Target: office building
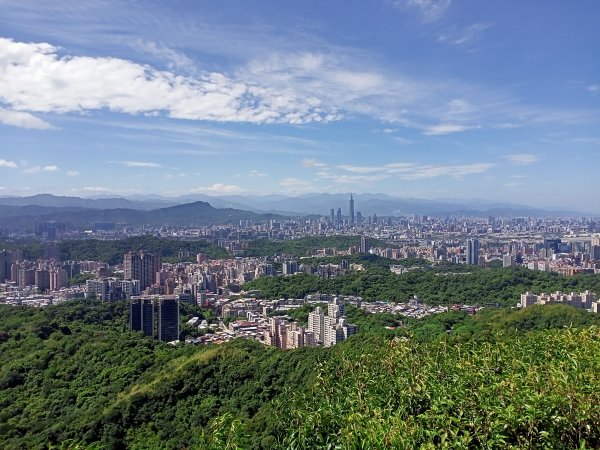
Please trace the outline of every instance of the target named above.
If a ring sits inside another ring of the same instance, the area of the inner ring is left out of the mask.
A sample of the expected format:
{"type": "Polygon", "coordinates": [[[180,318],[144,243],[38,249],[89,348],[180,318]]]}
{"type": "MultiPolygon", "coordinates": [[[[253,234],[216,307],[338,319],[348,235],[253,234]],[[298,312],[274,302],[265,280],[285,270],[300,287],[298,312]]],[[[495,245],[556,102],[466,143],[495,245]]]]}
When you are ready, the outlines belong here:
{"type": "Polygon", "coordinates": [[[11,279],[11,267],[13,263],[16,263],[15,253],[3,249],[0,253],[0,283],[4,283],[6,280],[11,279]]]}
{"type": "Polygon", "coordinates": [[[138,297],[130,300],[130,329],[133,331],[141,331],[145,336],[154,337],[154,306],[151,298],[142,298],[138,297]]]}
{"type": "Polygon", "coordinates": [[[179,340],[179,299],[175,296],[163,296],[158,298],[158,310],[159,322],[158,339],[164,342],[170,342],[179,340]]]}
{"type": "Polygon", "coordinates": [[[341,227],[343,224],[342,217],[342,213],[341,208],[338,208],[337,211],[337,217],[336,226],[341,227]]]}
{"type": "Polygon", "coordinates": [[[349,202],[349,226],[353,227],[355,223],[354,204],[354,200],[352,194],[351,194],[349,202]]]}

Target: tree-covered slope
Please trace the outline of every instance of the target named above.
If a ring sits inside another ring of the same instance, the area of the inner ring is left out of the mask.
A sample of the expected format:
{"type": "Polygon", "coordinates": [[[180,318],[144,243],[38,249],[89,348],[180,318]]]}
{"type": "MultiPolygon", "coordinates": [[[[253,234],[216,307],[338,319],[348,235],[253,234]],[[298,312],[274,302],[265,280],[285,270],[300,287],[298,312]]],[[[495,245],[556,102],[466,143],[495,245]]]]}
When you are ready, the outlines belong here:
{"type": "MultiPolygon", "coordinates": [[[[130,251],[139,251],[144,250],[151,253],[159,253],[163,258],[176,259],[180,250],[188,250],[191,254],[204,253],[209,259],[226,258],[228,254],[224,249],[203,240],[181,240],[162,238],[146,235],[116,240],[99,240],[95,239],[77,240],[65,240],[58,243],[59,252],[61,260],[96,260],[108,262],[113,265],[123,261],[123,255],[130,251]]],[[[43,258],[44,246],[42,242],[29,240],[23,241],[0,241],[0,248],[13,249],[21,249],[25,258],[30,259],[43,258]]]]}
{"type": "Polygon", "coordinates": [[[282,351],[243,339],[214,347],[170,346],[127,331],[127,304],[78,301],[42,309],[0,306],[0,449],[43,448],[65,444],[63,448],[81,448],[94,443],[106,449],[163,449],[394,448],[596,448],[600,445],[600,330],[591,315],[558,304],[524,311],[494,310],[472,317],[458,312],[406,323],[404,328],[388,332],[376,316],[362,317],[363,332],[330,349],[314,348],[282,351]],[[437,322],[443,330],[428,327],[437,322]]]}

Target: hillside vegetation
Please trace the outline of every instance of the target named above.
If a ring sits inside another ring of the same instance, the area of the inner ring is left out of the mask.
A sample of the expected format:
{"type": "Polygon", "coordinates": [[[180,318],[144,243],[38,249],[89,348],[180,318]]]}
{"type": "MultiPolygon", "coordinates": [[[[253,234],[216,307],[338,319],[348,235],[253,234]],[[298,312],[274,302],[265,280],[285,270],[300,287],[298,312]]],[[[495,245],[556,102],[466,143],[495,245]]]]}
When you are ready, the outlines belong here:
{"type": "Polygon", "coordinates": [[[239,340],[217,347],[169,346],[127,331],[127,303],[93,303],[80,301],[42,309],[0,307],[0,447],[5,449],[46,448],[51,445],[67,448],[184,448],[207,449],[241,448],[260,449],[283,448],[598,448],[600,444],[600,332],[597,317],[559,304],[519,311],[491,310],[473,317],[460,313],[449,313],[408,322],[396,330],[386,330],[380,317],[353,311],[363,332],[331,349],[309,348],[285,352],[250,341],[239,340]]]}
{"type": "MultiPolygon", "coordinates": [[[[397,276],[384,267],[394,260],[384,260],[384,264],[365,263],[366,270],[353,272],[330,279],[320,278],[316,275],[298,274],[288,277],[262,277],[244,285],[244,289],[257,289],[264,297],[271,298],[287,297],[291,298],[302,297],[313,292],[329,292],[342,295],[356,295],[368,300],[406,301],[416,295],[428,304],[471,304],[509,306],[515,306],[520,299],[520,294],[531,291],[536,293],[562,291],[568,292],[589,290],[600,293],[600,275],[590,274],[582,274],[574,276],[566,276],[518,267],[493,269],[484,269],[480,267],[450,264],[420,268],[397,276]]],[[[418,264],[419,259],[410,261],[418,264]]]]}
{"type": "MultiPolygon", "coordinates": [[[[222,248],[202,240],[178,240],[145,235],[116,240],[102,240],[92,239],[59,241],[58,247],[61,260],[95,260],[108,262],[112,265],[122,263],[124,254],[130,251],[139,251],[144,250],[151,253],[158,253],[168,260],[176,260],[179,250],[186,250],[193,254],[194,258],[196,253],[204,253],[209,259],[227,258],[227,252],[222,248]]],[[[0,248],[13,249],[21,249],[25,258],[30,259],[35,259],[43,257],[44,244],[38,241],[0,241],[0,248]]]]}

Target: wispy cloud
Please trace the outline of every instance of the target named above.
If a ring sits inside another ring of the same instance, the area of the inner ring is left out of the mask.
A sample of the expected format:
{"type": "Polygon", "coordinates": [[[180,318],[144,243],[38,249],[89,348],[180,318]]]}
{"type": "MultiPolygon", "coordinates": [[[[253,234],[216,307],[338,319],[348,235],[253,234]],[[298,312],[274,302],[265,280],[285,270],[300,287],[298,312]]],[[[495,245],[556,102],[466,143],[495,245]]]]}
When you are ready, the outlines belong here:
{"type": "Polygon", "coordinates": [[[72,177],[78,176],[81,173],[78,171],[72,170],[68,170],[67,172],[67,176],[72,177]]]}
{"type": "Polygon", "coordinates": [[[539,157],[537,155],[529,153],[520,153],[516,154],[510,154],[505,157],[514,164],[519,165],[530,165],[535,163],[539,161],[539,157]]]}
{"type": "Polygon", "coordinates": [[[18,166],[16,162],[3,159],[0,159],[0,168],[17,168],[18,166]]]}
{"type": "Polygon", "coordinates": [[[594,85],[590,85],[586,88],[589,92],[593,94],[597,94],[600,93],[600,85],[596,84],[592,84],[594,85]]]}
{"type": "Polygon", "coordinates": [[[465,125],[446,123],[434,125],[428,127],[424,130],[423,134],[428,135],[441,135],[460,132],[467,130],[471,127],[465,125]]]}
{"type": "Polygon", "coordinates": [[[257,177],[264,177],[268,175],[269,174],[256,170],[253,169],[248,172],[248,177],[254,178],[257,177]]]}
{"type": "Polygon", "coordinates": [[[113,163],[120,164],[124,165],[128,167],[147,168],[161,168],[162,166],[161,164],[153,162],[139,161],[110,161],[113,163]]]}
{"type": "Polygon", "coordinates": [[[315,159],[303,159],[302,162],[303,167],[311,168],[315,167],[318,168],[322,168],[327,167],[327,164],[319,161],[315,159]]]}
{"type": "Polygon", "coordinates": [[[161,60],[166,62],[167,66],[170,70],[178,70],[190,74],[194,74],[196,71],[196,66],[193,60],[181,52],[173,49],[162,43],[148,41],[144,41],[138,38],[132,46],[135,49],[149,54],[161,60]]]}
{"type": "Polygon", "coordinates": [[[325,179],[340,184],[360,183],[367,184],[383,180],[392,177],[399,177],[404,180],[416,180],[446,176],[458,178],[471,174],[476,174],[488,172],[496,164],[482,162],[467,164],[459,164],[437,165],[423,164],[408,162],[396,162],[377,166],[360,166],[344,164],[334,167],[342,172],[335,171],[331,169],[321,170],[316,173],[316,179],[325,179]]]}
{"type": "Polygon", "coordinates": [[[55,128],[50,124],[42,120],[27,112],[17,111],[7,109],[0,107],[0,123],[11,126],[30,129],[37,129],[41,130],[52,129],[55,128]]]}
{"type": "Polygon", "coordinates": [[[38,166],[34,166],[26,168],[23,172],[27,174],[35,174],[43,172],[56,172],[60,170],[58,166],[54,165],[50,165],[44,166],[36,165],[38,166]]]}
{"type": "Polygon", "coordinates": [[[444,30],[438,37],[438,41],[458,46],[462,46],[473,43],[479,40],[484,31],[491,27],[492,23],[475,23],[463,29],[456,29],[456,28],[444,30]]]}
{"type": "Polygon", "coordinates": [[[426,22],[431,22],[436,21],[442,18],[444,14],[451,4],[451,0],[394,0],[392,4],[402,9],[408,11],[415,12],[426,22]]]}
{"type": "Polygon", "coordinates": [[[442,165],[420,166],[402,175],[402,178],[409,180],[413,180],[438,177],[443,176],[462,177],[467,175],[485,173],[495,166],[491,163],[472,163],[474,164],[456,165],[442,165]]]}
{"type": "Polygon", "coordinates": [[[97,186],[85,186],[87,187],[83,187],[81,190],[85,192],[111,192],[111,189],[105,187],[97,186]]]}
{"type": "Polygon", "coordinates": [[[198,187],[190,190],[190,193],[201,193],[217,195],[228,194],[240,194],[245,192],[246,190],[240,186],[236,185],[231,185],[220,183],[215,183],[211,185],[204,187],[198,187]]]}

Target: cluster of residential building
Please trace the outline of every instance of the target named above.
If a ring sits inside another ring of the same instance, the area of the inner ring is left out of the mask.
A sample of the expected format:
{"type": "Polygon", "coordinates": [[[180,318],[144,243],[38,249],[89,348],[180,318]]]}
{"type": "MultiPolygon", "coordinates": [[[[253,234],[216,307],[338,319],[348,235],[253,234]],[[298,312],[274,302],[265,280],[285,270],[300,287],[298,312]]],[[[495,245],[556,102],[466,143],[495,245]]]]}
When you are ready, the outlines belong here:
{"type": "Polygon", "coordinates": [[[580,293],[572,292],[567,294],[559,291],[550,294],[542,293],[538,295],[528,292],[522,295],[518,307],[525,308],[533,305],[556,304],[567,304],[579,309],[584,309],[596,313],[600,313],[600,304],[595,293],[586,290],[585,292],[580,293]]]}

